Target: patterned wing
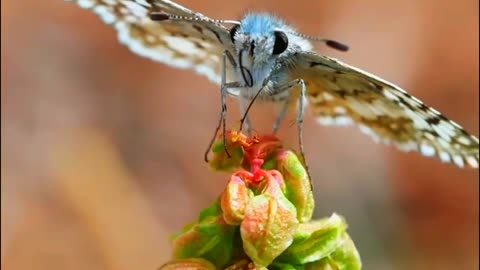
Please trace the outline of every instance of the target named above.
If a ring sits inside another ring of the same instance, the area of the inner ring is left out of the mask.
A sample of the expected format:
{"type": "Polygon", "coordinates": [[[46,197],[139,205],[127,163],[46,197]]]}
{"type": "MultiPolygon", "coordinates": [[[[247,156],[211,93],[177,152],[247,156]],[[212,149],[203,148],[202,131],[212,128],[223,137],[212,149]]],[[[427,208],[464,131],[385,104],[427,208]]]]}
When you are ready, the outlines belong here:
{"type": "Polygon", "coordinates": [[[193,69],[200,74],[204,75],[216,83],[220,83],[221,56],[225,49],[231,49],[231,43],[228,30],[223,26],[214,22],[202,14],[196,13],[170,1],[152,0],[66,0],[74,2],[83,8],[93,11],[107,24],[111,25],[117,30],[119,41],[136,54],[163,63],[180,68],[193,69]],[[181,16],[194,17],[208,20],[186,21],[168,21],[154,22],[149,17],[150,12],[161,12],[181,16]]]}
{"type": "Polygon", "coordinates": [[[479,142],[477,138],[469,134],[460,126],[447,118],[434,109],[427,106],[417,99],[398,87],[372,75],[331,58],[313,53],[300,53],[298,57],[298,65],[293,70],[295,78],[302,78],[306,82],[310,105],[320,124],[335,125],[357,124],[362,131],[372,136],[375,140],[394,145],[405,151],[418,151],[425,156],[435,156],[444,162],[452,162],[460,167],[464,167],[465,163],[476,169],[479,165],[479,142]]]}

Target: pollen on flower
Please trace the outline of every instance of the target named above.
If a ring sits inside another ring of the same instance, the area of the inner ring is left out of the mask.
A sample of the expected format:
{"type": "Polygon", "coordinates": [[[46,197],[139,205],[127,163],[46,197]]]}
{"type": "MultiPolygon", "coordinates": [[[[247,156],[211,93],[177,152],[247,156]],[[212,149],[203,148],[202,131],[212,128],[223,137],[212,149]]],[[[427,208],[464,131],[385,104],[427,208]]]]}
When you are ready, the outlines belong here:
{"type": "Polygon", "coordinates": [[[230,137],[230,141],[234,144],[238,143],[240,145],[243,147],[249,147],[259,142],[258,135],[254,135],[254,136],[250,138],[248,137],[244,134],[240,132],[234,131],[228,131],[227,137],[230,137]]]}

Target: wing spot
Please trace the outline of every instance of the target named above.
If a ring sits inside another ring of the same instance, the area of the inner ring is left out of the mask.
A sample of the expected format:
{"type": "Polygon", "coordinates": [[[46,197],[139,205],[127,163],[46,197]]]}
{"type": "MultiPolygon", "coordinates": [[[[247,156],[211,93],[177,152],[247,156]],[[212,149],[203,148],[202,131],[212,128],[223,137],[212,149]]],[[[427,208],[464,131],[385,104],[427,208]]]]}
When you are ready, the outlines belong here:
{"type": "Polygon", "coordinates": [[[418,104],[418,108],[422,110],[427,112],[430,111],[431,113],[431,108],[427,106],[417,99],[413,97],[412,96],[412,100],[416,101],[418,104]]]}
{"type": "Polygon", "coordinates": [[[478,159],[472,156],[468,156],[467,158],[466,156],[466,160],[469,165],[473,168],[477,168],[479,167],[479,163],[478,159]]]}
{"type": "Polygon", "coordinates": [[[201,34],[203,34],[203,28],[197,25],[193,25],[192,27],[201,34]]]}
{"type": "Polygon", "coordinates": [[[432,124],[430,125],[435,125],[439,124],[441,119],[437,117],[431,117],[426,119],[427,123],[432,124]]]}
{"type": "Polygon", "coordinates": [[[118,8],[118,12],[123,15],[131,14],[130,13],[130,11],[128,10],[129,9],[123,6],[122,6],[118,8]]]}
{"type": "Polygon", "coordinates": [[[467,146],[471,145],[472,142],[471,142],[470,138],[462,136],[462,137],[457,138],[456,140],[460,143],[464,145],[468,145],[467,146]]]}
{"type": "Polygon", "coordinates": [[[417,147],[418,148],[416,143],[412,141],[408,141],[410,142],[402,143],[394,142],[394,145],[399,149],[402,151],[408,152],[413,151],[417,151],[417,147]]]}
{"type": "Polygon", "coordinates": [[[428,131],[425,131],[424,137],[427,139],[432,141],[436,139],[435,135],[428,131]]]}
{"type": "Polygon", "coordinates": [[[454,163],[459,167],[463,168],[464,166],[464,161],[462,157],[463,156],[458,155],[454,155],[453,158],[454,163]]]}
{"type": "Polygon", "coordinates": [[[148,34],[145,38],[147,42],[152,44],[158,41],[156,37],[150,34],[148,34]]]}
{"type": "Polygon", "coordinates": [[[434,156],[436,151],[435,152],[435,148],[433,146],[426,144],[421,144],[420,149],[421,153],[426,156],[429,157],[434,156]]]}
{"type": "Polygon", "coordinates": [[[400,128],[398,124],[398,123],[393,122],[391,123],[390,124],[390,128],[393,130],[398,130],[400,128]]]}
{"type": "Polygon", "coordinates": [[[451,162],[451,159],[450,154],[449,154],[446,152],[440,152],[439,155],[440,160],[443,162],[447,163],[451,162]]]}
{"type": "Polygon", "coordinates": [[[105,24],[111,24],[116,21],[116,17],[113,11],[105,6],[97,6],[92,10],[97,14],[97,16],[98,14],[105,24]]]}
{"type": "Polygon", "coordinates": [[[353,123],[352,119],[346,116],[340,116],[335,118],[334,117],[334,121],[336,125],[342,126],[349,125],[353,123]]]}
{"type": "Polygon", "coordinates": [[[334,96],[326,92],[323,93],[323,98],[327,101],[333,101],[335,99],[334,96]]]}
{"type": "Polygon", "coordinates": [[[369,127],[365,125],[360,124],[358,126],[361,132],[368,135],[377,143],[381,141],[378,135],[369,127]]]}
{"type": "Polygon", "coordinates": [[[80,0],[78,1],[77,2],[77,3],[81,8],[88,9],[92,8],[95,4],[95,1],[91,0],[80,0]]]}
{"type": "Polygon", "coordinates": [[[321,116],[317,118],[317,122],[322,125],[333,125],[334,123],[334,119],[331,117],[325,116],[321,116]]]}
{"type": "Polygon", "coordinates": [[[344,108],[345,107],[337,106],[334,108],[334,112],[338,114],[346,114],[347,112],[348,111],[344,108]]]}

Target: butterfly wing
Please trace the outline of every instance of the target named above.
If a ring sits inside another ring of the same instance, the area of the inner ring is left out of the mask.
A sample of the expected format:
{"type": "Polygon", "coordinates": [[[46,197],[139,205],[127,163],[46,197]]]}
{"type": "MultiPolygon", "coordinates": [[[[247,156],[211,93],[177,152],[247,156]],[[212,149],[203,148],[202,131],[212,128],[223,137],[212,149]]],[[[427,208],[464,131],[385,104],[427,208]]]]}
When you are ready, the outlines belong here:
{"type": "Polygon", "coordinates": [[[450,120],[434,109],[427,106],[417,99],[398,87],[377,77],[328,57],[312,53],[299,53],[297,64],[293,71],[295,78],[301,78],[306,82],[309,101],[314,113],[318,118],[319,123],[329,125],[338,125],[357,124],[362,131],[372,136],[375,140],[394,145],[405,151],[418,151],[426,156],[436,156],[444,162],[452,162],[461,168],[466,164],[478,169],[479,161],[479,141],[454,122],[450,120]]]}
{"type": "Polygon", "coordinates": [[[76,3],[81,7],[93,11],[107,24],[111,25],[116,29],[119,41],[136,54],[153,60],[179,68],[192,69],[216,83],[220,83],[221,58],[225,49],[232,50],[232,46],[229,35],[229,31],[223,26],[214,22],[202,14],[194,12],[170,1],[148,0],[67,0],[76,3]],[[160,12],[179,16],[194,17],[201,19],[196,21],[168,21],[154,22],[148,16],[153,12],[160,12]]]}

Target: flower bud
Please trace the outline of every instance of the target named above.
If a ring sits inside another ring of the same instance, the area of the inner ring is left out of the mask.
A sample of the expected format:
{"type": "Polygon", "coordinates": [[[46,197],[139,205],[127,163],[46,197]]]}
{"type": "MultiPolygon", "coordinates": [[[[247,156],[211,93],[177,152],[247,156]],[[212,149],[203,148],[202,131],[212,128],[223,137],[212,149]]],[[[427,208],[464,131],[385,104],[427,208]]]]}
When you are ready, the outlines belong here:
{"type": "Polygon", "coordinates": [[[296,264],[303,264],[321,260],[333,254],[343,243],[343,238],[346,233],[347,225],[344,220],[340,216],[333,214],[330,218],[312,222],[313,223],[301,224],[295,236],[295,240],[283,254],[279,257],[279,261],[283,261],[296,264]]]}
{"type": "Polygon", "coordinates": [[[212,150],[213,156],[209,162],[210,167],[216,171],[225,171],[229,172],[234,170],[238,168],[242,165],[243,159],[243,149],[241,145],[237,144],[233,144],[227,140],[227,150],[230,157],[228,157],[223,141],[220,140],[213,145],[212,150]]]}
{"type": "Polygon", "coordinates": [[[174,257],[178,259],[197,258],[203,258],[208,260],[216,266],[218,267],[225,266],[231,259],[234,252],[234,242],[235,227],[227,224],[221,215],[216,217],[212,216],[205,217],[199,222],[190,226],[181,234],[175,238],[173,242],[174,252],[174,257]]]}
{"type": "Polygon", "coordinates": [[[292,243],[294,235],[298,226],[297,214],[294,205],[286,198],[281,190],[279,183],[272,177],[266,179],[267,183],[262,193],[252,198],[249,203],[244,219],[240,226],[240,230],[243,243],[243,247],[245,252],[253,262],[257,268],[261,268],[266,267],[292,243]]]}
{"type": "Polygon", "coordinates": [[[231,178],[225,190],[221,196],[221,206],[223,213],[224,220],[231,225],[239,225],[244,218],[246,209],[250,200],[253,195],[252,191],[248,189],[245,182],[238,176],[234,174],[231,178]]]}
{"type": "Polygon", "coordinates": [[[286,196],[295,206],[297,210],[297,217],[299,221],[303,223],[309,221],[313,215],[314,207],[314,201],[311,183],[307,171],[297,156],[291,151],[282,151],[277,157],[277,168],[283,176],[286,187],[286,196]]]}
{"type": "Polygon", "coordinates": [[[324,269],[355,270],[361,270],[362,266],[359,254],[353,242],[347,233],[344,233],[340,245],[331,255],[317,263],[313,263],[306,268],[309,269],[324,269]],[[324,268],[312,267],[314,266],[321,266],[324,268]]]}

